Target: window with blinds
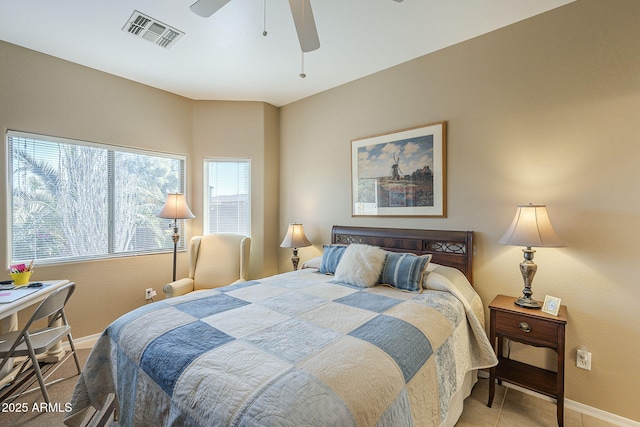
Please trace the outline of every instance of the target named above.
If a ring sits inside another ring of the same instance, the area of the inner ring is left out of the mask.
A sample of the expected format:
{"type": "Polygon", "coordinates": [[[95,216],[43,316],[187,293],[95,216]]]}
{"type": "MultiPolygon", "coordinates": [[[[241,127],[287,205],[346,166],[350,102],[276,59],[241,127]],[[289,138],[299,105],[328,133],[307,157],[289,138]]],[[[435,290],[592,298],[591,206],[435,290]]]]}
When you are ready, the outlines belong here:
{"type": "Polygon", "coordinates": [[[204,229],[206,234],[224,232],[250,236],[250,171],[251,167],[249,159],[205,159],[204,164],[204,220],[204,229]]]}
{"type": "MultiPolygon", "coordinates": [[[[44,264],[173,251],[172,231],[167,221],[157,217],[168,192],[184,192],[185,158],[181,156],[18,132],[8,131],[7,136],[8,155],[11,252],[11,262],[31,261],[44,264]]],[[[184,249],[184,238],[179,242],[184,249]]]]}

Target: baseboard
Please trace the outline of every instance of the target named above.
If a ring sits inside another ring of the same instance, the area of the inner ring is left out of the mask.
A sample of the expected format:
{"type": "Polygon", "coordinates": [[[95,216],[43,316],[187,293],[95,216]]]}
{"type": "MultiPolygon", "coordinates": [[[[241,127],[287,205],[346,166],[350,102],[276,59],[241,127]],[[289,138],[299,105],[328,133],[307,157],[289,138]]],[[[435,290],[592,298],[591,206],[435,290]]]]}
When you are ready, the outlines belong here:
{"type": "MultiPolygon", "coordinates": [[[[79,350],[82,349],[92,349],[95,344],[102,333],[98,333],[96,334],[79,338],[75,338],[73,339],[75,347],[79,350]]],[[[68,342],[69,341],[63,340],[62,346],[67,352],[70,348],[68,342]]]]}
{"type": "MultiPolygon", "coordinates": [[[[624,427],[640,427],[640,422],[634,421],[587,405],[565,398],[565,407],[580,413],[594,417],[612,424],[624,427]]],[[[547,401],[555,403],[555,399],[549,397],[527,389],[511,384],[507,382],[503,382],[503,386],[517,390],[523,393],[528,394],[547,401]]],[[[478,372],[478,378],[489,379],[489,373],[483,369],[478,372]]]]}
{"type": "Polygon", "coordinates": [[[585,414],[613,424],[625,427],[640,427],[640,422],[632,420],[610,413],[576,402],[569,399],[565,399],[565,407],[569,408],[583,414],[585,414]]]}

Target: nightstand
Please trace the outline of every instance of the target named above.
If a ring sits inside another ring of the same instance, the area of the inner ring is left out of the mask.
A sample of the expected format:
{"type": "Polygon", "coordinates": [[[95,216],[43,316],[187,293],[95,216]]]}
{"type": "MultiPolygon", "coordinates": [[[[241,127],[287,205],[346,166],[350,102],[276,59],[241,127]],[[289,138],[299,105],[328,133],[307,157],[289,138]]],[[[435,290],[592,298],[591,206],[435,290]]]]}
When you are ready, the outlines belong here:
{"type": "Polygon", "coordinates": [[[490,340],[498,357],[498,365],[490,370],[490,380],[488,406],[491,407],[495,392],[495,381],[506,381],[524,388],[532,390],[553,398],[557,399],[557,418],[559,426],[563,426],[564,398],[565,329],[567,318],[567,306],[561,306],[558,316],[549,315],[538,309],[529,309],[520,307],[514,304],[515,298],[502,295],[498,295],[489,305],[490,313],[490,340]],[[526,345],[553,349],[557,354],[557,373],[510,359],[504,353],[504,339],[520,342],[526,345]]]}

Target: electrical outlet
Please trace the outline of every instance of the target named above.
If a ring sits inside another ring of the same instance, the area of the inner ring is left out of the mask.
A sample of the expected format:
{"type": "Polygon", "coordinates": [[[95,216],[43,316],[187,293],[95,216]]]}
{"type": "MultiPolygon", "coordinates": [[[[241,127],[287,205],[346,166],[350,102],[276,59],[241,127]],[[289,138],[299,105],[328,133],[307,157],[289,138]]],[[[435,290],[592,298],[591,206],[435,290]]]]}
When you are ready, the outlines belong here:
{"type": "Polygon", "coordinates": [[[152,299],[156,294],[155,290],[152,288],[149,288],[145,289],[145,299],[148,300],[152,299]]]}
{"type": "Polygon", "coordinates": [[[577,367],[583,369],[587,370],[591,370],[591,352],[589,352],[585,349],[577,349],[576,364],[577,367]]]}

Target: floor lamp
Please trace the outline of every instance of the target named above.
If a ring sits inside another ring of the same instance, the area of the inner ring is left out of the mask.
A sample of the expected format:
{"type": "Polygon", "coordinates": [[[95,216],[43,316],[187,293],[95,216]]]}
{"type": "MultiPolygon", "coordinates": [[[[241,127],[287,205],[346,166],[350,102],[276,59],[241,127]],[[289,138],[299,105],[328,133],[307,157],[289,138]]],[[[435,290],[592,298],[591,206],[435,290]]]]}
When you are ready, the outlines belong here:
{"type": "Polygon", "coordinates": [[[161,218],[172,219],[174,232],[172,238],[174,244],[173,259],[173,281],[176,281],[176,268],[177,244],[180,238],[179,230],[177,221],[180,219],[190,219],[195,217],[187,205],[184,194],[178,193],[169,193],[163,207],[157,216],[161,218]]]}

